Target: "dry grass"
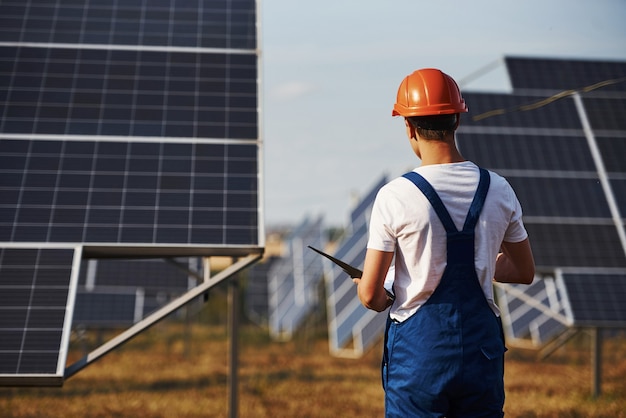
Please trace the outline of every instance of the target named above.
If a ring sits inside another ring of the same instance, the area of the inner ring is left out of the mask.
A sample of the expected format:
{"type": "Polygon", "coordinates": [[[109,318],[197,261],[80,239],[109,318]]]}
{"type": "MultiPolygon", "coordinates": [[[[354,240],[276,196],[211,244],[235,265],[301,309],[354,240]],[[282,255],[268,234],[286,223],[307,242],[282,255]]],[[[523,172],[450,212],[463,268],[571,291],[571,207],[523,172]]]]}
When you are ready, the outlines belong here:
{"type": "MultiPolygon", "coordinates": [[[[228,346],[225,328],[194,325],[190,342],[186,343],[181,325],[166,323],[148,331],[67,380],[62,388],[0,388],[0,417],[228,417],[228,346]]],[[[374,349],[360,360],[334,358],[328,354],[328,346],[325,338],[300,338],[288,343],[272,343],[259,329],[245,328],[240,338],[239,417],[380,417],[384,414],[379,372],[380,348],[374,349]]],[[[606,341],[604,358],[603,395],[597,399],[591,398],[591,368],[589,364],[589,349],[584,338],[569,344],[546,360],[538,362],[533,353],[511,349],[507,355],[506,378],[507,396],[506,417],[626,417],[626,341],[623,337],[606,341]]]]}

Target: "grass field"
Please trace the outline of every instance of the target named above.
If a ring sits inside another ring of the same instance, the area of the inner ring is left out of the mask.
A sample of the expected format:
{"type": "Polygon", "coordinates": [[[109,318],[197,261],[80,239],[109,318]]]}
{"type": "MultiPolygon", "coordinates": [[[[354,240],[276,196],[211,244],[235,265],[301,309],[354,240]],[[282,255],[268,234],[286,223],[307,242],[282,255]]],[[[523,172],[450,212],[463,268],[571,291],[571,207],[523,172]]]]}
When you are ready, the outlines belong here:
{"type": "MultiPolygon", "coordinates": [[[[142,334],[67,380],[62,388],[0,388],[0,417],[228,417],[228,340],[224,326],[204,326],[195,324],[189,329],[174,321],[167,320],[142,334]]],[[[380,347],[375,348],[359,359],[340,359],[329,355],[327,342],[323,333],[302,335],[287,343],[270,342],[266,331],[247,325],[240,334],[240,355],[238,416],[243,417],[361,417],[382,417],[384,413],[379,371],[380,347]]],[[[505,409],[506,417],[626,417],[626,338],[622,336],[605,340],[602,395],[598,398],[591,397],[591,371],[588,339],[583,334],[545,360],[539,362],[535,352],[509,349],[506,362],[506,379],[507,399],[505,409]]],[[[81,358],[81,352],[71,352],[72,359],[81,358]]],[[[72,347],[80,347],[74,341],[72,347]]]]}

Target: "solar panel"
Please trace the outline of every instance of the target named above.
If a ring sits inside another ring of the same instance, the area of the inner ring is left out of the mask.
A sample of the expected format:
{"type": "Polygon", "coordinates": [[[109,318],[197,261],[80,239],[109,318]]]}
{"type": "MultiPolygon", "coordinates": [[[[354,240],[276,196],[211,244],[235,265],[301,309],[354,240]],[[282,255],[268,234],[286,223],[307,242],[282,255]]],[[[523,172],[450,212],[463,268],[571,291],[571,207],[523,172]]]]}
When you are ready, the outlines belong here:
{"type": "Polygon", "coordinates": [[[284,239],[287,250],[285,256],[273,262],[268,272],[268,286],[269,302],[268,307],[270,336],[278,340],[289,340],[302,324],[306,317],[318,303],[318,286],[323,278],[323,263],[321,258],[306,246],[311,245],[317,248],[325,246],[323,235],[323,217],[313,219],[306,218],[284,239]]]}
{"type": "Polygon", "coordinates": [[[256,145],[203,144],[150,142],[21,140],[3,139],[0,143],[0,192],[2,196],[0,230],[0,242],[74,242],[85,243],[102,252],[129,252],[127,248],[158,246],[154,252],[163,253],[163,247],[183,247],[179,253],[190,252],[190,246],[206,249],[211,247],[232,245],[255,246],[259,241],[256,145]]]}
{"type": "Polygon", "coordinates": [[[537,277],[531,286],[497,284],[495,288],[498,302],[502,309],[507,340],[515,345],[534,347],[541,347],[572,327],[622,327],[626,327],[626,308],[623,302],[626,297],[626,274],[614,274],[607,272],[584,272],[570,273],[557,269],[554,276],[546,275],[537,277]]]}
{"type": "MultiPolygon", "coordinates": [[[[81,264],[73,321],[73,327],[93,328],[106,327],[118,327],[135,323],[195,285],[197,281],[190,277],[184,270],[173,264],[160,259],[129,260],[125,259],[92,259],[81,264]]],[[[183,265],[191,264],[190,268],[194,271],[202,270],[195,258],[176,260],[183,265]]]]}
{"type": "Polygon", "coordinates": [[[261,262],[254,265],[248,270],[248,279],[246,287],[245,310],[248,318],[256,324],[260,326],[268,326],[269,318],[269,288],[268,284],[269,276],[269,272],[273,264],[280,260],[280,256],[269,256],[261,262]]]}
{"type": "Polygon", "coordinates": [[[62,384],[69,341],[73,307],[81,255],[79,247],[47,246],[41,247],[25,246],[0,247],[0,385],[26,384],[57,385],[62,384]]]}
{"type": "MultiPolygon", "coordinates": [[[[325,260],[326,265],[325,272],[327,299],[327,309],[330,351],[333,355],[341,357],[359,357],[380,338],[385,326],[386,316],[367,309],[360,303],[353,282],[341,268],[325,260]]],[[[385,176],[374,185],[360,201],[351,213],[351,223],[346,229],[346,233],[339,244],[333,256],[360,269],[364,261],[368,236],[368,231],[367,227],[372,206],[378,191],[388,180],[385,176]]]]}
{"type": "Polygon", "coordinates": [[[94,328],[116,328],[133,324],[140,321],[143,317],[144,305],[144,294],[141,288],[124,288],[126,289],[98,290],[87,291],[83,290],[77,291],[76,302],[74,309],[73,326],[74,329],[94,328]]]}
{"type": "Polygon", "coordinates": [[[573,319],[562,277],[545,276],[536,278],[531,285],[509,285],[497,284],[495,288],[497,300],[502,312],[502,320],[508,342],[514,345],[525,345],[528,341],[532,347],[539,347],[566,330],[569,326],[573,325],[573,319]]]}
{"type": "MultiPolygon", "coordinates": [[[[624,202],[617,190],[623,183],[626,165],[613,157],[624,148],[623,132],[600,129],[594,131],[600,153],[594,157],[589,139],[585,134],[574,99],[566,98],[534,110],[500,115],[477,121],[468,120],[466,128],[459,129],[459,146],[465,157],[504,175],[514,187],[524,207],[525,222],[532,236],[538,266],[554,268],[561,266],[589,266],[626,267],[626,259],[623,240],[623,225],[616,224],[616,214],[623,213],[624,202]],[[555,112],[554,104],[570,102],[575,111],[566,113],[571,122],[559,125],[559,117],[552,118],[552,128],[532,129],[533,123],[526,128],[518,127],[519,113],[530,120],[537,114],[555,112]],[[610,163],[603,164],[605,155],[610,163]],[[501,129],[492,129],[495,123],[501,129]],[[571,129],[578,124],[579,129],[571,129]]],[[[475,111],[470,116],[486,113],[494,95],[468,93],[465,98],[475,111]]],[[[618,101],[614,95],[607,99],[615,109],[626,106],[626,94],[618,101]]],[[[528,96],[520,97],[515,94],[507,95],[509,103],[528,103],[528,96]]],[[[540,65],[546,65],[543,59],[540,65]]]]}
{"type": "MultiPolygon", "coordinates": [[[[82,257],[187,257],[219,255],[237,257],[261,255],[264,243],[260,193],[261,175],[258,119],[259,51],[257,43],[257,5],[255,0],[233,0],[221,2],[181,1],[62,2],[9,0],[0,2],[0,247],[79,247],[82,257]]],[[[101,297],[122,303],[125,319],[130,315],[131,291],[123,296],[102,289],[101,297]]],[[[145,312],[158,306],[147,290],[141,303],[145,312]]],[[[234,263],[241,266],[258,257],[249,257],[234,263]]],[[[80,301],[81,314],[93,318],[80,301]]],[[[135,292],[134,313],[141,311],[135,292]]],[[[73,309],[73,295],[67,308],[73,309]]],[[[3,263],[13,262],[4,256],[3,263]]]]}
{"type": "MultiPolygon", "coordinates": [[[[514,89],[531,89],[559,91],[574,89],[578,89],[598,83],[621,78],[626,75],[624,62],[614,61],[557,59],[549,59],[518,57],[506,57],[505,60],[510,80],[514,89]]],[[[607,91],[625,91],[623,86],[609,84],[604,87],[607,91]]]]}
{"type": "MultiPolygon", "coordinates": [[[[626,201],[621,192],[626,184],[626,163],[622,157],[626,149],[626,125],[623,120],[626,109],[626,62],[559,60],[523,58],[505,58],[513,87],[513,94],[463,93],[471,111],[462,123],[457,136],[458,146],[465,157],[506,177],[515,189],[524,210],[524,221],[530,236],[538,270],[557,275],[558,290],[551,293],[559,301],[564,301],[571,309],[566,320],[558,320],[537,310],[536,302],[550,307],[548,301],[534,293],[540,288],[545,293],[550,280],[539,280],[530,287],[505,285],[498,285],[502,308],[512,314],[507,326],[510,339],[529,338],[536,344],[542,344],[572,326],[605,326],[607,318],[621,318],[621,309],[614,304],[600,302],[611,300],[615,291],[619,294],[621,283],[626,272],[626,239],[624,216],[626,212],[626,201]],[[581,286],[581,276],[593,290],[581,286]],[[589,307],[603,305],[595,310],[589,307]],[[559,276],[561,270],[568,272],[559,276]]],[[[565,313],[556,310],[557,316],[565,313]]]]}
{"type": "Polygon", "coordinates": [[[0,36],[4,41],[19,42],[43,42],[81,44],[104,44],[209,48],[256,49],[255,11],[256,5],[254,0],[239,0],[203,2],[199,0],[171,1],[162,0],[111,2],[92,0],[59,3],[41,0],[32,0],[27,3],[17,0],[4,0],[0,6],[0,36]]]}
{"type": "MultiPolygon", "coordinates": [[[[168,247],[196,245],[205,247],[226,246],[256,247],[263,242],[259,216],[258,53],[256,46],[256,2],[243,0],[207,4],[199,1],[108,4],[97,2],[53,4],[38,0],[27,3],[10,1],[0,3],[0,15],[6,25],[0,29],[0,162],[3,222],[0,226],[0,242],[83,242],[93,244],[125,244],[143,247],[163,244],[168,247]]],[[[104,250],[118,252],[117,245],[104,250]]]]}
{"type": "Polygon", "coordinates": [[[84,44],[77,48],[56,48],[12,46],[0,42],[0,68],[2,92],[7,101],[0,126],[1,132],[14,134],[87,135],[210,138],[255,140],[257,136],[257,58],[255,53],[230,54],[222,53],[115,49],[114,45],[104,49],[89,49],[84,44]]]}
{"type": "Polygon", "coordinates": [[[624,302],[626,298],[626,274],[613,274],[609,273],[601,274],[580,273],[563,273],[563,279],[567,286],[568,295],[575,325],[595,327],[599,326],[608,327],[626,327],[626,306],[624,302]]]}

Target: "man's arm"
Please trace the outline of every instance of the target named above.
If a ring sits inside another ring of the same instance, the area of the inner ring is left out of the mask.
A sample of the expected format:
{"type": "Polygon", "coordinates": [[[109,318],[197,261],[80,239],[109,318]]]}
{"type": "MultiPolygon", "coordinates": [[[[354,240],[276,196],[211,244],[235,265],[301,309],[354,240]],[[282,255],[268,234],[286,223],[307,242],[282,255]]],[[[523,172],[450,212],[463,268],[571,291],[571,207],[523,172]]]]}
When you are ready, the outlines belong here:
{"type": "Polygon", "coordinates": [[[385,252],[371,249],[367,249],[364,265],[363,274],[360,279],[352,279],[358,285],[357,290],[358,295],[361,302],[366,308],[381,312],[394,302],[388,297],[384,287],[384,281],[394,256],[394,252],[385,252]]]}
{"type": "Polygon", "coordinates": [[[531,284],[533,280],[535,272],[535,264],[529,240],[528,238],[523,241],[517,243],[503,242],[501,246],[502,252],[497,256],[494,278],[495,281],[503,283],[510,283],[531,284]]]}

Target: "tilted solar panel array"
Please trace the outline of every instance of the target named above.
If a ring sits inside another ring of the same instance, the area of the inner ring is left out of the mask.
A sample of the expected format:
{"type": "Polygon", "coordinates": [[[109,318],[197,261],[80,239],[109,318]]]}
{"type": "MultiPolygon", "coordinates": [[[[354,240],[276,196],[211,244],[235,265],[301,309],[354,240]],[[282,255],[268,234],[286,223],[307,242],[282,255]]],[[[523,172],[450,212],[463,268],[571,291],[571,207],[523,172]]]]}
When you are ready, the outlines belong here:
{"type": "Polygon", "coordinates": [[[254,1],[188,2],[94,2],[57,4],[43,0],[28,2],[7,1],[0,4],[0,15],[6,25],[0,27],[0,126],[3,209],[0,241],[123,243],[219,246],[231,245],[256,246],[260,242],[258,180],[258,54],[256,48],[256,6],[254,1]]]}
{"type": "Polygon", "coordinates": [[[573,323],[573,317],[562,275],[538,275],[531,285],[512,284],[506,285],[497,285],[496,290],[498,301],[502,314],[502,318],[507,342],[513,345],[524,346],[531,348],[540,347],[565,332],[573,323]]]}
{"type": "MultiPolygon", "coordinates": [[[[557,269],[563,270],[564,298],[586,300],[588,293],[579,294],[581,287],[574,284],[573,277],[583,276],[609,299],[612,292],[623,289],[626,278],[626,237],[624,233],[626,202],[623,192],[626,188],[626,120],[626,63],[522,58],[507,58],[506,62],[513,87],[513,94],[495,94],[463,93],[471,112],[463,117],[457,140],[464,156],[506,177],[514,188],[523,206],[525,224],[530,235],[538,271],[551,274],[557,269]]],[[[593,314],[589,310],[589,304],[572,304],[572,324],[592,324],[608,314],[615,319],[614,324],[626,324],[626,315],[616,313],[614,304],[603,304],[593,314]]],[[[507,287],[501,286],[499,291],[503,292],[507,287]]]]}
{"type": "Polygon", "coordinates": [[[323,235],[323,217],[312,219],[307,218],[299,225],[285,238],[286,254],[271,264],[268,273],[268,293],[269,297],[268,316],[270,335],[276,340],[289,340],[302,324],[306,317],[319,303],[319,284],[323,278],[323,265],[321,257],[306,246],[310,245],[320,249],[326,244],[323,235]]]}
{"type": "MultiPolygon", "coordinates": [[[[342,357],[359,357],[376,342],[380,339],[385,326],[386,316],[364,308],[357,297],[356,287],[349,276],[340,268],[326,259],[326,266],[325,271],[330,352],[334,355],[342,357]]],[[[365,255],[368,237],[368,225],[372,207],[378,190],[388,181],[384,175],[365,195],[351,213],[351,224],[347,226],[346,231],[333,256],[355,267],[362,269],[365,255]]]]}
{"type": "MultiPolygon", "coordinates": [[[[10,251],[26,247],[48,252],[57,247],[80,248],[83,257],[156,257],[227,255],[238,256],[262,252],[264,239],[260,210],[260,147],[258,119],[259,52],[257,42],[257,6],[255,0],[179,0],[54,2],[47,0],[18,1],[10,0],[0,2],[0,248],[10,251]]],[[[1,326],[0,331],[28,327],[16,316],[15,321],[1,326]]],[[[11,373],[0,375],[0,383],[15,382],[11,373]]],[[[66,286],[70,275],[57,277],[57,286],[66,286]]],[[[56,364],[41,365],[40,372],[48,373],[56,364]]],[[[64,327],[60,319],[49,327],[56,329],[64,327]]],[[[24,301],[33,289],[22,288],[24,301]]],[[[13,349],[1,352],[8,357],[15,355],[13,349]]],[[[19,309],[26,311],[32,308],[26,302],[19,309]]],[[[73,304],[74,290],[70,289],[68,298],[73,304]]],[[[13,262],[5,256],[2,263],[13,262]]],[[[68,269],[74,268],[68,257],[68,269]]]]}

